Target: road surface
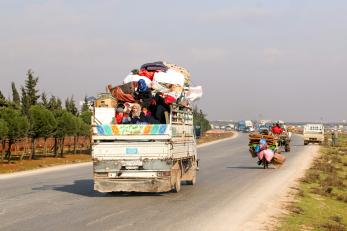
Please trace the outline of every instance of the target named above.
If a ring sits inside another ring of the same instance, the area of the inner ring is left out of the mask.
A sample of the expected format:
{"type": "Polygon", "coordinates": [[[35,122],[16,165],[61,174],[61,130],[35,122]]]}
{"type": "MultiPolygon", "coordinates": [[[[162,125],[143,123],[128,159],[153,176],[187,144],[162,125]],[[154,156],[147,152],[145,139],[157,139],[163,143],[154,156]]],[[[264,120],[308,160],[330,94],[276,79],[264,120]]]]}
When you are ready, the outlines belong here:
{"type": "Polygon", "coordinates": [[[288,159],[285,165],[279,169],[261,169],[250,156],[247,149],[248,138],[246,134],[241,134],[235,139],[225,141],[198,149],[200,161],[200,170],[198,174],[198,180],[196,186],[183,185],[180,193],[147,194],[141,193],[118,193],[106,194],[93,191],[92,170],[91,165],[36,174],[6,179],[0,179],[0,230],[84,230],[210,230],[248,230],[243,226],[258,214],[267,209],[265,202],[276,196],[276,191],[284,187],[283,183],[293,178],[297,170],[304,167],[300,164],[307,157],[307,152],[312,146],[304,146],[301,137],[295,136],[292,143],[292,152],[286,155],[288,159]]]}

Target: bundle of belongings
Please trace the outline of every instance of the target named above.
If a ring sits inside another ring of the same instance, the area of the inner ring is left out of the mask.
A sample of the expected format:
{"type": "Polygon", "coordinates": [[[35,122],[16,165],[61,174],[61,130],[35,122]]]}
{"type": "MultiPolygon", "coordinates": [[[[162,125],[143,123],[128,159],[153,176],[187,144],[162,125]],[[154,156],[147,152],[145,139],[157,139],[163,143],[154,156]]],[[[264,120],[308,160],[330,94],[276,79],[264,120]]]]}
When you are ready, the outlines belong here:
{"type": "Polygon", "coordinates": [[[258,157],[259,161],[261,161],[264,157],[269,163],[279,166],[280,166],[285,162],[286,158],[277,151],[277,141],[275,137],[271,135],[264,135],[255,133],[251,133],[249,136],[249,150],[253,158],[258,157]]]}
{"type": "Polygon", "coordinates": [[[165,124],[169,123],[170,105],[176,104],[182,107],[189,107],[192,102],[202,97],[202,90],[201,86],[197,87],[190,87],[190,73],[184,68],[174,64],[158,61],[144,64],[138,69],[132,70],[125,78],[122,85],[114,87],[108,84],[108,88],[111,94],[117,101],[115,120],[114,124],[165,124]]]}

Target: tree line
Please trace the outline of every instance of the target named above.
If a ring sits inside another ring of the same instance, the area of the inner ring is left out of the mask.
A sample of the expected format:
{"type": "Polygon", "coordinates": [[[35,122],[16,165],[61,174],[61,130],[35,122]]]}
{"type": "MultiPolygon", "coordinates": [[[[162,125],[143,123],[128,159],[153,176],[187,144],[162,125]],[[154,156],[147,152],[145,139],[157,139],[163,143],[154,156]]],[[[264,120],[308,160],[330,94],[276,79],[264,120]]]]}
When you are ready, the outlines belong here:
{"type": "Polygon", "coordinates": [[[202,133],[207,131],[211,129],[211,127],[210,123],[207,119],[206,116],[200,108],[200,110],[196,107],[193,108],[194,128],[195,127],[200,127],[200,130],[202,133]]]}
{"type": "Polygon", "coordinates": [[[19,93],[14,82],[11,83],[12,97],[6,99],[0,90],[0,140],[2,147],[1,159],[2,163],[6,158],[10,163],[11,159],[11,148],[15,143],[24,138],[30,138],[31,144],[31,149],[29,155],[29,159],[34,159],[36,154],[36,141],[40,138],[45,139],[43,151],[45,155],[47,152],[46,140],[49,138],[54,138],[54,146],[53,150],[54,156],[59,156],[63,157],[64,151],[64,139],[69,136],[74,136],[74,153],[77,153],[76,145],[80,136],[90,137],[91,115],[86,98],[81,110],[77,109],[74,99],[71,97],[66,99],[64,107],[61,99],[53,95],[48,97],[46,93],[39,94],[37,87],[39,77],[35,76],[33,70],[28,70],[24,86],[21,86],[19,93]]]}

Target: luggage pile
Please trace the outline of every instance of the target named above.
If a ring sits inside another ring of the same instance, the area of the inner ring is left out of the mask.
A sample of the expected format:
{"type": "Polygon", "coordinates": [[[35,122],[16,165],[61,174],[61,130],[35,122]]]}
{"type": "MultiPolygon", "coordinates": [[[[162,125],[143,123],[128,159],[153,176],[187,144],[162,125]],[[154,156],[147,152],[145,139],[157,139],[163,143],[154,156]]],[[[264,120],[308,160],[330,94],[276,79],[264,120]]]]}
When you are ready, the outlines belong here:
{"type": "Polygon", "coordinates": [[[250,152],[253,158],[257,156],[254,150],[257,145],[259,145],[259,143],[261,139],[265,139],[269,148],[270,149],[274,151],[277,147],[277,138],[271,135],[264,135],[256,133],[250,133],[249,136],[249,144],[250,152]]]}
{"type": "Polygon", "coordinates": [[[190,87],[190,74],[188,70],[177,65],[159,61],[144,64],[138,69],[132,70],[125,78],[122,85],[114,86],[108,84],[108,89],[117,102],[115,124],[163,124],[168,123],[168,116],[170,112],[170,106],[173,104],[183,107],[190,107],[190,103],[198,99],[202,96],[202,87],[190,87]]]}
{"type": "Polygon", "coordinates": [[[278,138],[276,136],[270,135],[265,135],[256,133],[253,133],[249,134],[249,151],[251,155],[253,158],[257,157],[261,159],[264,158],[260,155],[265,155],[265,158],[269,157],[268,161],[272,164],[273,164],[277,166],[281,166],[286,160],[286,158],[278,152],[277,147],[278,138]],[[260,145],[260,140],[263,140],[261,139],[266,139],[267,149],[260,153],[256,151],[258,145],[260,145]]]}

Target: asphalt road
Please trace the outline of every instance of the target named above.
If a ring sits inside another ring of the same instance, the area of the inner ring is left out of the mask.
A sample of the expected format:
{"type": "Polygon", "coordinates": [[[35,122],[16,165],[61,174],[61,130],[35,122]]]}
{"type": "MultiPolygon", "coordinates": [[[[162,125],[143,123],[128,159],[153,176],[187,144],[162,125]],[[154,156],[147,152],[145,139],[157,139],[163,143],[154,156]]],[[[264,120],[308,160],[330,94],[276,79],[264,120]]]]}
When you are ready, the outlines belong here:
{"type": "Polygon", "coordinates": [[[294,137],[292,144],[292,152],[286,155],[288,159],[285,165],[279,169],[261,169],[250,156],[247,149],[247,135],[241,134],[238,138],[221,142],[210,146],[199,148],[200,169],[196,186],[183,185],[180,193],[147,194],[135,193],[128,194],[120,193],[104,194],[93,191],[92,170],[91,165],[7,179],[0,179],[0,230],[104,230],[234,230],[263,209],[264,201],[257,202],[257,197],[260,200],[267,199],[258,195],[262,193],[268,197],[272,196],[272,192],[296,171],[296,166],[300,161],[302,153],[308,148],[303,146],[300,137],[294,137]],[[264,182],[268,183],[272,181],[272,190],[263,190],[264,182]]]}

